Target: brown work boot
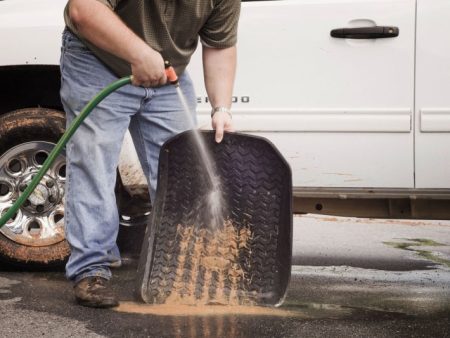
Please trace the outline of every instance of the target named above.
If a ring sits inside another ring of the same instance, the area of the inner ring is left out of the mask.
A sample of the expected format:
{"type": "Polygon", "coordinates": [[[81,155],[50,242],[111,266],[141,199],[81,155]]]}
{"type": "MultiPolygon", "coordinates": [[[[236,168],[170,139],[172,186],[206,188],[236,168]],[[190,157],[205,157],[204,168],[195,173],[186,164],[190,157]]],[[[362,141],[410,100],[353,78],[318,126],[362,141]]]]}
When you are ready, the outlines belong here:
{"type": "Polygon", "coordinates": [[[99,308],[106,308],[115,307],[119,305],[119,303],[113,293],[107,279],[100,277],[94,276],[96,277],[87,277],[79,281],[74,287],[75,296],[77,303],[83,306],[99,308]]]}

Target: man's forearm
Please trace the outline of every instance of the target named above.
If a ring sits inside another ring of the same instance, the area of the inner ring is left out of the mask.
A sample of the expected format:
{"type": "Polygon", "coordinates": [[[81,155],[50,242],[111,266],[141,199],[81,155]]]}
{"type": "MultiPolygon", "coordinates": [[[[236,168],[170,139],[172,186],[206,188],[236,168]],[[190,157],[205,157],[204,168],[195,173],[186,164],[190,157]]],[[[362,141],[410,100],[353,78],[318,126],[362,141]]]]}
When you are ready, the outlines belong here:
{"type": "Polygon", "coordinates": [[[131,63],[129,64],[138,62],[139,54],[135,52],[148,47],[145,42],[129,29],[113,11],[105,5],[98,1],[88,0],[70,0],[69,5],[69,14],[72,21],[81,35],[87,40],[98,47],[111,53],[131,63]]]}
{"type": "Polygon", "coordinates": [[[228,48],[222,49],[203,47],[203,62],[205,85],[210,102],[212,107],[217,107],[221,106],[229,108],[231,107],[234,82],[236,70],[236,63],[237,55],[236,46],[228,48]]]}

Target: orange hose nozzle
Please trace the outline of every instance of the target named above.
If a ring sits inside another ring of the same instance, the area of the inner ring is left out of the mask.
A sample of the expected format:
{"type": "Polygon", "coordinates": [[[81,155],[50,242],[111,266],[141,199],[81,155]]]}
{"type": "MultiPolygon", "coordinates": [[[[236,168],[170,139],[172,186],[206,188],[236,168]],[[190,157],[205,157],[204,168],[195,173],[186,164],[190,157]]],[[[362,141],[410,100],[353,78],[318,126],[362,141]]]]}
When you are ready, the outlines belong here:
{"type": "Polygon", "coordinates": [[[174,85],[178,85],[179,80],[177,75],[174,69],[171,65],[169,61],[165,61],[165,70],[167,78],[170,84],[174,85]]]}

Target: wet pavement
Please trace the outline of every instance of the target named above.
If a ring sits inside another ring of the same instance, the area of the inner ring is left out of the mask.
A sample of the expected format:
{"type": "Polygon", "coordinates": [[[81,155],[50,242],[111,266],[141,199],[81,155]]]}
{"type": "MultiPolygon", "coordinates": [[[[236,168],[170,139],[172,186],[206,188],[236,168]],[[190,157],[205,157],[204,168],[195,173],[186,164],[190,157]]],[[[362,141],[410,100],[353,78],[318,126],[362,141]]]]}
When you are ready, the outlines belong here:
{"type": "MultiPolygon", "coordinates": [[[[130,313],[84,308],[74,303],[71,287],[61,271],[31,272],[11,269],[0,272],[0,337],[7,337],[217,337],[450,337],[450,221],[406,221],[361,219],[305,215],[294,219],[294,255],[291,281],[286,299],[282,307],[276,310],[230,312],[223,314],[198,311],[178,311],[176,316],[162,309],[149,314],[130,313]]],[[[126,259],[123,267],[114,270],[114,286],[122,301],[134,301],[136,260],[126,259]]]]}

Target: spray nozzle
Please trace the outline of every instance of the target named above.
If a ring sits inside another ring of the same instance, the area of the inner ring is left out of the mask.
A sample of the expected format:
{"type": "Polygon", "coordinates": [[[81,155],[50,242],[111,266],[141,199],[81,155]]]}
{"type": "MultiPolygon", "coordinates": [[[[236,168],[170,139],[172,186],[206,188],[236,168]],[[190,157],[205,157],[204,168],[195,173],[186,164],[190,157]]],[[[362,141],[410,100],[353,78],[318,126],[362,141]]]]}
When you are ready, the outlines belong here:
{"type": "Polygon", "coordinates": [[[173,67],[169,61],[165,61],[165,72],[168,80],[170,84],[177,86],[179,86],[179,80],[177,75],[173,67]]]}

